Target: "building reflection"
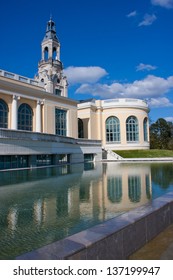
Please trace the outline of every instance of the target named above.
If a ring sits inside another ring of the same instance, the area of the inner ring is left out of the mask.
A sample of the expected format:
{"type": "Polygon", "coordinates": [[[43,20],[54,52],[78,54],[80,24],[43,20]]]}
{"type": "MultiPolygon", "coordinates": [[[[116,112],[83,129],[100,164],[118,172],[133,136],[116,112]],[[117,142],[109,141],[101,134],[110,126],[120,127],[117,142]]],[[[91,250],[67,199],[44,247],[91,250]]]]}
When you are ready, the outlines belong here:
{"type": "MultiPolygon", "coordinates": [[[[100,171],[102,170],[97,170],[98,175],[97,182],[97,188],[92,180],[88,182],[89,188],[87,192],[86,200],[80,200],[80,214],[85,216],[86,208],[88,215],[92,216],[95,208],[97,207],[99,210],[99,219],[104,220],[115,216],[121,213],[142,205],[147,203],[151,198],[152,194],[151,181],[151,170],[149,165],[141,165],[143,166],[132,164],[124,164],[119,163],[115,164],[109,164],[107,169],[103,166],[105,172],[100,171]]],[[[88,175],[83,172],[83,178],[88,179],[84,177],[88,175]]],[[[91,178],[91,175],[87,177],[91,178]]]]}
{"type": "Polygon", "coordinates": [[[69,168],[64,166],[60,171],[50,169],[44,173],[39,172],[39,178],[34,172],[35,180],[31,180],[24,183],[22,175],[21,184],[9,185],[0,188],[0,222],[2,230],[0,234],[0,244],[8,235],[8,239],[15,236],[15,242],[21,242],[21,236],[27,236],[31,244],[33,241],[33,235],[35,240],[35,246],[41,246],[64,237],[69,234],[82,230],[97,223],[116,216],[124,212],[147,203],[152,198],[151,181],[151,170],[150,165],[142,165],[114,163],[110,164],[92,164],[85,167],[82,165],[74,165],[69,168]]]}
{"type": "MultiPolygon", "coordinates": [[[[110,216],[116,216],[116,214],[129,210],[135,207],[140,206],[146,203],[150,200],[152,195],[151,190],[151,180],[150,167],[146,165],[141,167],[132,165],[117,164],[115,170],[115,163],[107,168],[106,172],[102,172],[102,168],[106,169],[104,165],[91,166],[91,169],[88,168],[75,176],[75,180],[72,180],[73,184],[68,187],[71,176],[67,177],[58,177],[50,183],[48,178],[49,193],[48,198],[44,192],[45,188],[43,188],[43,193],[40,193],[41,197],[31,199],[28,207],[27,216],[27,224],[29,220],[38,226],[43,226],[43,224],[50,224],[54,223],[58,226],[58,223],[65,225],[66,220],[72,219],[77,220],[82,218],[86,220],[88,218],[93,219],[93,217],[99,220],[104,220],[110,216]],[[54,186],[52,191],[51,188],[53,183],[57,182],[57,187],[54,186]]],[[[19,196],[16,196],[15,208],[10,206],[7,217],[8,225],[11,231],[15,231],[17,227],[18,218],[22,219],[22,214],[25,203],[25,197],[21,197],[24,201],[20,200],[20,205],[17,201],[19,196]]],[[[39,186],[34,195],[38,195],[37,190],[39,189],[43,182],[39,181],[35,187],[39,186]]],[[[61,175],[67,175],[69,170],[64,167],[61,175]]],[[[44,186],[46,181],[44,180],[44,186]]]]}
{"type": "Polygon", "coordinates": [[[10,228],[11,232],[14,232],[15,231],[17,227],[18,215],[18,211],[16,207],[11,207],[13,208],[9,209],[8,216],[7,215],[8,227],[10,228]]]}

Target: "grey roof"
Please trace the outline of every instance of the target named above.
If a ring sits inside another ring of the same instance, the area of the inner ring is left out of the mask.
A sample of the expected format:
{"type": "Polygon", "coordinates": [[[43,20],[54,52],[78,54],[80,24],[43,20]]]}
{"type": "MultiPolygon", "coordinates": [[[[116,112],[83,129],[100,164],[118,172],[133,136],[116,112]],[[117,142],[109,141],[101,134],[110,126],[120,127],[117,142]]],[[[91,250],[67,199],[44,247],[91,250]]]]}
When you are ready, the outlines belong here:
{"type": "Polygon", "coordinates": [[[53,20],[51,18],[47,23],[46,33],[44,38],[43,41],[46,40],[51,39],[55,40],[59,42],[59,41],[56,34],[56,26],[53,20]]]}

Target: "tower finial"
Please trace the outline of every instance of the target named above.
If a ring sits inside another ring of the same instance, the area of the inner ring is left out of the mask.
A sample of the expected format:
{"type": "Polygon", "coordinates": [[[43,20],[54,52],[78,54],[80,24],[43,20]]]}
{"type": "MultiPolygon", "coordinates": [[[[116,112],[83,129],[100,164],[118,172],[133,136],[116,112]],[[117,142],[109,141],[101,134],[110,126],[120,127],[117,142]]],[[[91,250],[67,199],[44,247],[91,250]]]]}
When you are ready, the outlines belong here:
{"type": "Polygon", "coordinates": [[[55,23],[52,19],[52,15],[50,15],[50,19],[47,23],[46,32],[46,34],[43,40],[51,39],[59,41],[58,40],[58,39],[56,35],[56,27],[55,23]]]}

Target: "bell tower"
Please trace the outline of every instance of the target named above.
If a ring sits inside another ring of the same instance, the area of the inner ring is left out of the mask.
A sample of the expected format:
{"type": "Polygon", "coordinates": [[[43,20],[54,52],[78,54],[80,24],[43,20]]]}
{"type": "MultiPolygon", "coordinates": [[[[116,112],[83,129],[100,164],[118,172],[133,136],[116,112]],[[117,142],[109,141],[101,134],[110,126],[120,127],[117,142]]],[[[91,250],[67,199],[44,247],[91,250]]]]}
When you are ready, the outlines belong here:
{"type": "Polygon", "coordinates": [[[63,66],[61,61],[60,60],[60,43],[57,37],[56,32],[56,27],[54,22],[51,17],[50,19],[47,23],[46,32],[45,36],[41,44],[41,59],[38,65],[38,75],[35,80],[38,80],[40,85],[45,87],[46,91],[56,95],[67,97],[67,80],[65,76],[63,76],[63,66]]]}

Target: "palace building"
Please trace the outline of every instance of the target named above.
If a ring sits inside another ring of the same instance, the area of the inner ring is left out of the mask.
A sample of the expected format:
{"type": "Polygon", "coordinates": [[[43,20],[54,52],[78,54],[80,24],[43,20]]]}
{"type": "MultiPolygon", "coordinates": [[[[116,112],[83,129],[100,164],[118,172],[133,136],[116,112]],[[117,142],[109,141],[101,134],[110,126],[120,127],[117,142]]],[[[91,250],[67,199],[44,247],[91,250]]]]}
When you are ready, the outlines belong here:
{"type": "Polygon", "coordinates": [[[92,100],[88,100],[80,102],[68,98],[68,87],[67,78],[64,76],[62,63],[60,59],[60,43],[57,37],[54,20],[50,19],[47,24],[46,32],[41,45],[41,59],[38,65],[38,74],[32,79],[3,70],[0,70],[0,169],[28,168],[66,163],[76,163],[91,160],[100,161],[102,158],[102,149],[149,149],[148,121],[148,106],[144,101],[136,99],[92,100]]]}
{"type": "Polygon", "coordinates": [[[82,137],[90,139],[102,139],[102,147],[107,150],[120,150],[149,149],[149,132],[148,115],[149,109],[146,101],[138,99],[121,98],[119,99],[95,100],[82,101],[78,105],[78,117],[79,137],[82,137]]]}

